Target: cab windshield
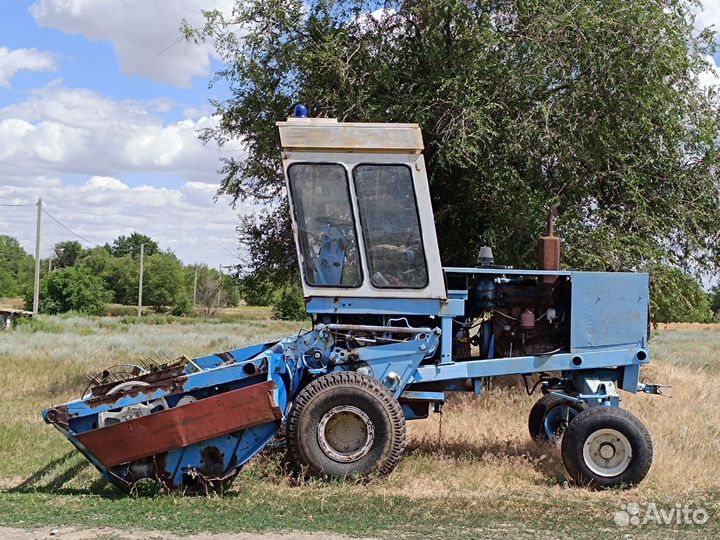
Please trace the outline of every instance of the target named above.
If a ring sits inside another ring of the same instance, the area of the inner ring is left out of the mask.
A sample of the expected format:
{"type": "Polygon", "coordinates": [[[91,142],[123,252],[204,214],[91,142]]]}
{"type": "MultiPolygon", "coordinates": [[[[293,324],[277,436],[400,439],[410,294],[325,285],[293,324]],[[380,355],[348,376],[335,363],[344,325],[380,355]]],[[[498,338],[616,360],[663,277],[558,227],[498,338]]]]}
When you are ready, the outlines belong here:
{"type": "Polygon", "coordinates": [[[411,170],[407,165],[363,164],[355,167],[353,171],[354,184],[358,201],[359,217],[361,224],[369,274],[373,286],[380,288],[425,288],[428,284],[428,275],[411,170]]]}
{"type": "Polygon", "coordinates": [[[356,233],[347,176],[345,168],[339,164],[305,163],[294,163],[288,169],[289,184],[292,197],[303,268],[306,282],[311,286],[358,287],[362,282],[359,264],[356,233]]]}

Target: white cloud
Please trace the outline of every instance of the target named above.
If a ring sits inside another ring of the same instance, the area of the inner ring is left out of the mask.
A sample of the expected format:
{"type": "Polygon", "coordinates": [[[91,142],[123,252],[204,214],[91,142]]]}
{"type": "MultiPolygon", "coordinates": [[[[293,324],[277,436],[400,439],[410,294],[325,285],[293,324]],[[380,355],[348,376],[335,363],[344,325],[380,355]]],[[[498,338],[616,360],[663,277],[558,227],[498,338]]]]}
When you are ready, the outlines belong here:
{"type": "Polygon", "coordinates": [[[57,68],[54,57],[51,53],[45,52],[32,48],[9,49],[5,47],[0,47],[0,87],[9,87],[12,79],[18,71],[24,70],[33,71],[55,71],[57,68]]]}
{"type": "Polygon", "coordinates": [[[216,181],[221,156],[237,155],[243,152],[241,145],[231,143],[221,148],[211,143],[205,146],[198,138],[198,131],[215,125],[216,119],[208,115],[166,124],[155,112],[167,109],[167,104],[162,99],[146,102],[130,100],[117,101],[84,89],[69,89],[57,81],[45,87],[35,90],[25,101],[0,108],[0,176],[50,176],[65,173],[93,176],[121,176],[126,173],[142,171],[172,174],[190,181],[216,181]]]}
{"type": "MultiPolygon", "coordinates": [[[[205,115],[167,123],[157,114],[169,107],[166,101],[113,100],[85,89],[70,89],[57,81],[31,93],[25,101],[0,108],[0,204],[32,204],[41,196],[52,214],[80,235],[99,244],[112,241],[119,235],[137,230],[155,238],[163,248],[171,248],[185,263],[202,262],[213,265],[237,263],[237,236],[238,214],[250,208],[251,202],[232,210],[226,197],[213,202],[219,184],[217,171],[221,155],[239,155],[244,151],[240,144],[231,144],[221,149],[212,144],[202,145],[197,130],[215,125],[216,119],[205,115]],[[152,185],[137,185],[137,178],[147,178],[152,185]]],[[[0,233],[18,237],[25,249],[33,252],[35,209],[30,207],[0,207],[0,233]]],[[[43,254],[47,255],[54,243],[74,237],[48,218],[44,225],[43,254]]]]}
{"type": "MultiPolygon", "coordinates": [[[[710,27],[715,33],[720,33],[720,2],[717,0],[706,0],[692,9],[695,16],[694,26],[698,32],[710,27]]],[[[720,86],[720,68],[713,57],[709,55],[705,58],[708,65],[706,70],[699,75],[698,81],[701,87],[706,88],[720,86]]]]}
{"type": "MultiPolygon", "coordinates": [[[[121,234],[128,234],[136,230],[154,238],[163,249],[171,249],[186,263],[202,262],[215,266],[219,264],[235,264],[239,261],[236,230],[238,212],[246,212],[248,205],[233,211],[225,197],[214,203],[217,185],[203,182],[188,182],[176,189],[151,186],[132,187],[118,178],[95,176],[83,184],[68,184],[55,178],[39,177],[0,185],[0,202],[16,204],[34,204],[40,196],[46,208],[51,214],[78,234],[98,244],[112,241],[121,234]]],[[[0,208],[0,234],[8,234],[16,237],[30,254],[34,251],[34,241],[36,209],[31,207],[4,208],[0,208]]],[[[55,242],[78,239],[45,215],[43,225],[42,256],[48,255],[55,242]]],[[[80,241],[86,247],[93,247],[88,242],[80,241]]]]}
{"type": "Polygon", "coordinates": [[[696,16],[695,25],[699,30],[712,26],[714,31],[720,32],[720,3],[715,0],[704,0],[699,8],[693,10],[696,16]]]}
{"type": "Polygon", "coordinates": [[[708,88],[716,86],[720,86],[720,67],[717,66],[713,57],[709,55],[707,55],[706,60],[708,67],[704,72],[700,73],[698,81],[701,87],[708,88]]]}
{"type": "Polygon", "coordinates": [[[39,25],[59,29],[69,34],[81,34],[92,40],[110,41],[125,75],[135,75],[160,82],[189,88],[193,77],[209,75],[212,45],[204,43],[196,44],[185,40],[180,31],[182,20],[186,19],[191,25],[200,26],[203,21],[201,10],[219,9],[228,13],[233,5],[233,0],[37,0],[30,8],[31,13],[39,25]]]}

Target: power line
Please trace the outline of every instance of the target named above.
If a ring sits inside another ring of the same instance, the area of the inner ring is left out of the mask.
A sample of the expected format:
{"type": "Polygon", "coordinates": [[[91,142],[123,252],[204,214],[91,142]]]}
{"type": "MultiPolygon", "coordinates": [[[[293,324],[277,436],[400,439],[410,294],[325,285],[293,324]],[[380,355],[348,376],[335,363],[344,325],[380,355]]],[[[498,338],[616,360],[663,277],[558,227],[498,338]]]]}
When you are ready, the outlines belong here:
{"type": "Polygon", "coordinates": [[[59,225],[77,237],[84,241],[97,247],[100,247],[100,245],[80,235],[65,225],[56,218],[49,212],[43,208],[42,211],[49,217],[59,225]]]}
{"type": "Polygon", "coordinates": [[[161,55],[179,43],[186,38],[183,34],[179,38],[164,48],[153,56],[153,58],[159,57],[161,55]]]}
{"type": "Polygon", "coordinates": [[[35,204],[0,204],[0,207],[30,207],[37,206],[36,202],[35,204]]]}

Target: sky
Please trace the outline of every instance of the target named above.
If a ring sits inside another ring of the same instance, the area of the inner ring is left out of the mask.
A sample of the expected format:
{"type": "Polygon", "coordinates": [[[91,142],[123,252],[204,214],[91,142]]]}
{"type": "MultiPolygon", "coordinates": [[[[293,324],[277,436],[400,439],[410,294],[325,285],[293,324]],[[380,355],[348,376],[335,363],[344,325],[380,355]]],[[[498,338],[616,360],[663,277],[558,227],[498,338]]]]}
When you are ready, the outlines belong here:
{"type": "MultiPolygon", "coordinates": [[[[2,204],[35,204],[40,196],[49,214],[83,239],[78,238],[47,215],[43,220],[42,257],[47,257],[57,241],[77,239],[86,247],[113,241],[118,235],[139,231],[156,239],[164,249],[171,249],[186,263],[202,262],[212,266],[236,264],[239,258],[236,229],[239,215],[248,208],[232,208],[228,199],[215,197],[219,182],[220,157],[243,154],[242,144],[234,140],[222,147],[200,143],[198,131],[215,123],[208,100],[227,98],[227,89],[222,83],[209,88],[210,79],[220,65],[209,44],[188,43],[178,31],[184,18],[193,25],[202,22],[201,9],[230,10],[234,0],[1,0],[0,5],[0,233],[17,237],[27,252],[34,253],[36,208],[29,206],[8,207],[2,204]]],[[[705,8],[697,14],[697,27],[720,26],[720,0],[705,0],[705,8]]],[[[701,78],[702,85],[720,84],[720,57],[708,58],[708,70],[701,78]]]]}
{"type": "MultiPolygon", "coordinates": [[[[171,249],[186,263],[202,262],[212,266],[237,264],[239,256],[236,230],[243,207],[233,209],[228,198],[215,199],[222,156],[242,154],[242,145],[233,141],[221,148],[212,143],[205,145],[198,139],[198,131],[215,123],[209,99],[228,97],[222,83],[209,90],[211,76],[220,66],[210,45],[188,43],[178,32],[183,18],[196,25],[202,21],[200,9],[230,9],[233,0],[4,0],[0,5],[0,204],[35,204],[40,196],[47,212],[83,239],[76,237],[44,214],[43,221],[42,256],[48,256],[57,241],[76,239],[86,247],[113,241],[119,235],[139,231],[156,239],[164,249],[171,249]]],[[[15,236],[29,253],[34,253],[36,207],[0,207],[0,233],[15,236]]]]}

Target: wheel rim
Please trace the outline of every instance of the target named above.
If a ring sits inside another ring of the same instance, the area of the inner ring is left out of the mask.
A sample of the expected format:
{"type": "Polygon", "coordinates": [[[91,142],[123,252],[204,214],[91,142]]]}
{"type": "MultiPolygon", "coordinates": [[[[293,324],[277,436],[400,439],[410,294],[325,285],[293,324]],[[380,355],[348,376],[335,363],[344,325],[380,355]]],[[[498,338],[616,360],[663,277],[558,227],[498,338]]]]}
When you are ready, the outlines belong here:
{"type": "Polygon", "coordinates": [[[594,432],[586,439],[583,449],[583,457],[586,465],[593,473],[603,477],[613,477],[625,472],[632,458],[632,447],[626,436],[614,429],[602,429],[594,432]]]}
{"type": "Polygon", "coordinates": [[[543,421],[543,428],[548,440],[552,440],[556,441],[560,439],[567,426],[564,422],[563,416],[563,407],[568,407],[568,424],[579,412],[572,407],[560,405],[550,410],[546,415],[543,421]]]}
{"type": "Polygon", "coordinates": [[[317,429],[317,435],[319,444],[324,453],[332,459],[341,462],[350,462],[357,461],[368,453],[374,442],[374,427],[368,416],[357,407],[345,405],[336,407],[327,412],[321,419],[317,429]]]}

